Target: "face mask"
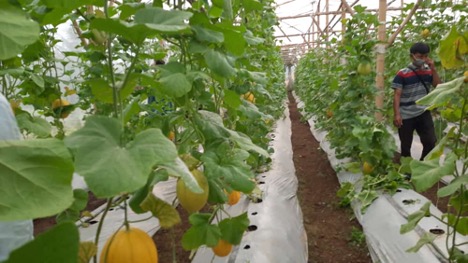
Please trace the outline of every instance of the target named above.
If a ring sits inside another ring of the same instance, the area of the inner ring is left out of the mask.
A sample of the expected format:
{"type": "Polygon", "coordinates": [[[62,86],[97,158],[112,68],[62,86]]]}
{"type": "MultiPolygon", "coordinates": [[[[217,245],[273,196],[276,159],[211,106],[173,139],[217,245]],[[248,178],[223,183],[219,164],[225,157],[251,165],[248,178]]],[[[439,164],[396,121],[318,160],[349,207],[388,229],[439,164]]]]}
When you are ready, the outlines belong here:
{"type": "Polygon", "coordinates": [[[422,59],[414,58],[413,65],[417,67],[422,67],[425,63],[426,62],[422,59]]]}

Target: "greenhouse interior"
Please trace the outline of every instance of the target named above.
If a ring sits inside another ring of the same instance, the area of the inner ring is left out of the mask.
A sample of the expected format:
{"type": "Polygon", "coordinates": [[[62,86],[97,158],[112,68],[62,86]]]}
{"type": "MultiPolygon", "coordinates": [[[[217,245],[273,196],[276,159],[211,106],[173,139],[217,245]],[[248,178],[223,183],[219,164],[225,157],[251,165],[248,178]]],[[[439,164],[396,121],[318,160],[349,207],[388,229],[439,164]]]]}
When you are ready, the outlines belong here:
{"type": "Polygon", "coordinates": [[[0,263],[188,263],[322,263],[335,262],[370,263],[467,263],[468,259],[468,0],[124,0],[0,0],[0,263]]]}

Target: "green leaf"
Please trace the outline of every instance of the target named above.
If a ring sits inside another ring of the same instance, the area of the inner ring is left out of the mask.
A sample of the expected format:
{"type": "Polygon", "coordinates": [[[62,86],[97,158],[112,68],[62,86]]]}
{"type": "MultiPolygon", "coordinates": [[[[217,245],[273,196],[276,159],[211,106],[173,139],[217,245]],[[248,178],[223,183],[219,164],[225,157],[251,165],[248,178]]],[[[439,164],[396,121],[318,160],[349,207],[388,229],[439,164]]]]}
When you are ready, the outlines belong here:
{"type": "Polygon", "coordinates": [[[457,232],[464,236],[466,236],[468,233],[468,217],[464,217],[462,216],[458,218],[457,217],[456,215],[452,214],[447,214],[448,224],[456,229],[457,232]]]}
{"type": "Polygon", "coordinates": [[[201,158],[205,165],[205,175],[212,180],[218,178],[224,181],[234,189],[247,193],[250,193],[255,187],[255,183],[249,179],[254,177],[254,176],[246,162],[246,160],[249,156],[248,152],[238,149],[231,149],[229,143],[226,142],[222,143],[213,143],[214,147],[206,149],[201,158]]]}
{"type": "Polygon", "coordinates": [[[230,90],[225,90],[225,94],[223,102],[230,107],[235,109],[239,107],[241,105],[241,101],[240,97],[238,93],[230,90]]]}
{"type": "Polygon", "coordinates": [[[83,176],[91,190],[99,197],[111,197],[119,194],[132,192],[142,187],[146,182],[149,175],[155,166],[173,162],[178,158],[176,149],[173,143],[165,137],[159,129],[148,129],[136,135],[134,140],[122,145],[121,141],[123,129],[118,120],[101,116],[92,116],[87,119],[85,126],[81,129],[75,132],[65,139],[65,143],[74,152],[76,168],[76,172],[83,176]]]}
{"type": "Polygon", "coordinates": [[[221,231],[217,225],[212,225],[209,221],[209,213],[207,218],[205,214],[202,218],[199,214],[192,214],[189,218],[192,225],[182,237],[182,245],[185,250],[189,250],[196,249],[203,245],[206,245],[212,247],[216,245],[221,235],[221,231]]]}
{"type": "Polygon", "coordinates": [[[231,30],[225,30],[223,31],[225,42],[224,40],[224,45],[228,51],[237,56],[240,56],[244,54],[246,45],[247,43],[242,32],[235,31],[231,30]]]}
{"type": "Polygon", "coordinates": [[[175,33],[181,31],[188,31],[189,25],[185,21],[191,17],[193,13],[184,11],[176,10],[165,10],[161,8],[153,7],[155,8],[147,8],[139,10],[135,15],[135,22],[139,24],[144,24],[151,29],[153,29],[159,32],[170,33],[175,33]]]}
{"type": "Polygon", "coordinates": [[[160,169],[162,170],[156,170],[151,173],[145,186],[144,186],[135,192],[131,197],[129,203],[129,205],[135,213],[140,214],[147,212],[141,208],[140,204],[145,200],[148,195],[152,190],[154,185],[161,181],[167,181],[169,177],[168,171],[160,169]]]}
{"type": "Polygon", "coordinates": [[[0,184],[3,188],[0,192],[0,220],[19,220],[46,217],[59,213],[69,207],[73,201],[73,194],[71,185],[73,170],[73,163],[69,152],[64,146],[62,141],[55,139],[32,139],[25,141],[0,141],[0,184]]]}
{"type": "Polygon", "coordinates": [[[258,153],[267,157],[269,156],[268,152],[262,148],[254,144],[249,137],[241,133],[228,129],[224,127],[223,122],[220,116],[212,112],[201,110],[203,111],[199,111],[199,115],[195,120],[199,128],[204,134],[207,140],[216,140],[224,138],[233,141],[236,145],[242,149],[249,151],[253,151],[258,153]]]}
{"type": "Polygon", "coordinates": [[[146,211],[150,211],[156,218],[158,218],[160,224],[162,228],[170,228],[177,224],[181,223],[181,219],[176,209],[169,204],[158,198],[151,193],[146,197],[146,198],[140,205],[142,209],[146,211]]]}
{"type": "Polygon", "coordinates": [[[424,97],[416,101],[417,104],[430,105],[429,110],[437,107],[444,106],[455,97],[459,97],[458,92],[461,90],[464,83],[464,77],[460,77],[448,82],[440,84],[432,91],[424,97]]]}
{"type": "Polygon", "coordinates": [[[76,211],[80,211],[86,208],[88,201],[88,193],[86,190],[82,189],[74,189],[73,191],[74,201],[72,205],[68,208],[76,211]]]}
{"type": "Polygon", "coordinates": [[[243,3],[244,7],[247,12],[256,11],[264,10],[263,9],[263,4],[257,0],[244,0],[243,3]]]}
{"type": "Polygon", "coordinates": [[[449,139],[453,138],[455,133],[455,127],[452,127],[447,133],[438,143],[424,159],[427,160],[438,159],[443,155],[445,147],[449,141],[449,139]]]}
{"type": "Polygon", "coordinates": [[[255,37],[251,31],[247,30],[245,34],[244,33],[244,37],[247,43],[251,45],[257,45],[261,44],[265,42],[265,38],[255,37]]]}
{"type": "Polygon", "coordinates": [[[455,247],[453,251],[452,258],[455,261],[453,262],[462,263],[467,263],[468,261],[468,255],[467,253],[461,250],[457,247],[455,247]]]}
{"type": "Polygon", "coordinates": [[[461,188],[461,186],[468,185],[468,174],[464,174],[463,176],[457,177],[453,180],[448,185],[443,187],[438,190],[437,195],[437,196],[442,197],[446,197],[451,195],[461,188]]]}
{"type": "Polygon", "coordinates": [[[196,33],[195,34],[196,39],[202,42],[216,43],[220,43],[224,42],[224,37],[223,33],[218,32],[201,26],[195,25],[196,26],[192,26],[192,30],[196,33]]]}
{"type": "Polygon", "coordinates": [[[195,116],[195,121],[198,127],[203,133],[206,140],[216,140],[222,138],[228,138],[229,134],[226,128],[224,127],[222,119],[219,115],[212,112],[206,111],[199,111],[200,114],[195,116]]]}
{"type": "Polygon", "coordinates": [[[435,240],[437,236],[431,233],[424,233],[424,234],[418,241],[416,245],[406,250],[406,252],[411,253],[417,253],[421,247],[422,247],[425,245],[430,244],[435,240]]]}
{"type": "Polygon", "coordinates": [[[128,104],[125,107],[123,111],[124,121],[125,123],[129,122],[132,117],[137,115],[140,111],[140,104],[139,106],[140,99],[140,95],[138,95],[130,100],[128,104]]]}
{"type": "Polygon", "coordinates": [[[12,7],[6,4],[0,4],[0,60],[5,60],[13,57],[25,50],[27,46],[36,42],[39,38],[39,24],[27,18],[25,14],[20,10],[12,7]]]}
{"type": "Polygon", "coordinates": [[[79,251],[79,255],[78,260],[79,258],[79,263],[89,263],[92,257],[93,258],[97,253],[97,246],[93,243],[95,242],[87,241],[85,242],[81,242],[80,244],[79,251]]]}
{"type": "Polygon", "coordinates": [[[228,78],[229,77],[233,76],[236,72],[234,68],[230,65],[227,59],[226,55],[223,54],[217,51],[210,49],[204,55],[205,60],[207,64],[208,68],[216,74],[220,76],[228,78]]]}
{"type": "Polygon", "coordinates": [[[427,217],[425,216],[430,216],[430,208],[431,202],[427,202],[417,211],[413,213],[408,216],[408,223],[402,225],[400,229],[400,234],[404,234],[409,232],[413,230],[422,218],[427,217]]]}
{"type": "Polygon", "coordinates": [[[454,209],[455,207],[456,212],[462,214],[462,215],[466,215],[466,212],[468,212],[468,203],[465,201],[468,200],[468,191],[466,191],[466,187],[464,191],[451,196],[449,203],[454,209]]]}
{"type": "Polygon", "coordinates": [[[417,191],[420,192],[427,190],[440,180],[443,176],[450,175],[455,171],[456,165],[457,156],[452,152],[447,155],[447,156],[443,165],[439,165],[439,159],[427,160],[421,161],[417,160],[413,160],[410,165],[412,173],[412,181],[417,191]]]}
{"type": "Polygon", "coordinates": [[[230,21],[233,20],[233,8],[232,1],[230,0],[224,0],[223,9],[224,9],[223,16],[226,19],[230,21]]]}
{"type": "Polygon", "coordinates": [[[25,130],[35,135],[40,138],[43,138],[50,137],[51,133],[52,127],[49,122],[48,122],[43,118],[30,116],[30,114],[28,113],[21,113],[16,116],[19,128],[22,130],[25,130]]]}
{"type": "Polygon", "coordinates": [[[441,60],[443,66],[448,69],[463,67],[464,64],[463,55],[468,52],[468,44],[466,39],[462,35],[457,32],[457,27],[453,26],[448,34],[444,39],[440,41],[440,45],[438,50],[438,54],[441,60]]]}
{"type": "Polygon", "coordinates": [[[30,74],[28,75],[32,78],[31,79],[38,87],[43,88],[44,88],[45,82],[44,84],[44,79],[40,76],[36,74],[30,74]]]}
{"type": "Polygon", "coordinates": [[[247,215],[247,211],[241,214],[241,215],[234,217],[224,219],[218,224],[222,234],[222,239],[227,241],[231,244],[235,245],[240,244],[244,233],[248,226],[250,222],[247,215]]]}
{"type": "Polygon", "coordinates": [[[21,247],[11,252],[9,259],[4,263],[22,263],[26,262],[45,263],[51,262],[72,263],[76,263],[79,251],[79,233],[77,228],[73,222],[65,222],[55,226],[46,232],[37,236],[33,240],[21,247]]]}
{"type": "Polygon", "coordinates": [[[168,96],[176,98],[181,97],[188,93],[192,89],[192,85],[190,81],[188,80],[186,75],[181,73],[176,73],[161,78],[160,81],[161,87],[160,85],[161,91],[162,93],[168,96]]]}
{"type": "Polygon", "coordinates": [[[229,130],[227,131],[231,134],[230,135],[229,139],[236,143],[236,145],[242,149],[249,151],[257,152],[257,153],[267,157],[269,156],[268,152],[264,149],[254,144],[248,136],[239,132],[229,130]]]}
{"type": "Polygon", "coordinates": [[[90,29],[95,29],[109,33],[118,35],[136,44],[142,43],[145,39],[151,36],[156,34],[157,32],[150,29],[144,25],[128,23],[124,21],[120,20],[113,19],[95,18],[97,19],[92,20],[90,24],[90,29]]]}
{"type": "Polygon", "coordinates": [[[89,80],[85,82],[87,84],[91,86],[91,91],[96,98],[98,100],[102,102],[109,103],[113,103],[113,90],[108,83],[108,82],[103,79],[92,79],[94,80],[89,80]]]}
{"type": "Polygon", "coordinates": [[[211,204],[223,204],[227,202],[227,197],[226,193],[224,189],[225,187],[225,183],[223,183],[219,177],[213,178],[215,177],[208,177],[209,191],[208,202],[211,204]]]}

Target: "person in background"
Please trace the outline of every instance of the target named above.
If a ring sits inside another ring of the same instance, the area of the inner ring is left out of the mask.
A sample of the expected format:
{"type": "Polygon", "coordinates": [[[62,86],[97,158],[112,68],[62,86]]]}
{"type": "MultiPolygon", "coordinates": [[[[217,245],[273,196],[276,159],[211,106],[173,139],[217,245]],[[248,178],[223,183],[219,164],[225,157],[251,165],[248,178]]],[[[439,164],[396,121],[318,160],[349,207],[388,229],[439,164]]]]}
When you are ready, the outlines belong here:
{"type": "Polygon", "coordinates": [[[411,149],[414,130],[419,135],[423,148],[420,160],[423,160],[430,151],[435,147],[436,141],[436,137],[433,119],[430,111],[426,109],[426,106],[416,104],[416,101],[427,95],[431,89],[441,83],[439,76],[434,65],[434,61],[429,58],[430,48],[427,44],[419,42],[412,45],[410,49],[410,58],[412,62],[405,68],[399,70],[393,80],[392,87],[394,91],[393,107],[394,113],[394,125],[398,128],[398,132],[401,143],[401,157],[411,157],[411,149]]]}
{"type": "MultiPolygon", "coordinates": [[[[10,252],[23,245],[27,242],[33,239],[33,224],[32,220],[22,220],[20,221],[0,221],[0,262],[6,260],[9,256],[10,252]]],[[[21,140],[21,135],[11,108],[10,104],[4,96],[0,92],[0,140],[21,140]]]]}

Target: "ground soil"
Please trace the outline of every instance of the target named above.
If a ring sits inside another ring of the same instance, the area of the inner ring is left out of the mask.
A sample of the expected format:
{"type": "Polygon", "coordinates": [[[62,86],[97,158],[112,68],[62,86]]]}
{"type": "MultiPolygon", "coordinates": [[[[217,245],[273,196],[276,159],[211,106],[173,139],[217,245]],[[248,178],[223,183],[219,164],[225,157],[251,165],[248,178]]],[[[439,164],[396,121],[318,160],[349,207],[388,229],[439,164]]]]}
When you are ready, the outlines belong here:
{"type": "Polygon", "coordinates": [[[304,225],[308,237],[309,263],[348,262],[372,262],[364,242],[359,243],[362,232],[361,227],[353,215],[352,209],[348,207],[341,207],[336,193],[340,186],[335,172],[328,161],[326,153],[322,151],[319,144],[312,134],[307,121],[301,121],[302,118],[292,97],[289,93],[289,109],[292,128],[292,135],[293,159],[299,184],[297,196],[300,202],[304,218],[304,225]]]}
{"type": "MultiPolygon", "coordinates": [[[[339,263],[344,262],[363,263],[372,262],[367,249],[360,225],[355,218],[350,207],[341,207],[336,193],[339,188],[339,184],[336,175],[329,162],[325,153],[320,148],[319,144],[312,134],[308,123],[302,120],[296,104],[290,93],[289,109],[292,126],[292,135],[293,159],[299,183],[297,196],[301,205],[304,221],[304,226],[307,233],[309,257],[308,263],[339,263]]],[[[187,213],[179,206],[177,209],[183,221],[172,229],[166,230],[161,229],[152,237],[158,248],[159,262],[176,262],[181,263],[190,262],[190,252],[183,250],[180,245],[182,236],[189,226],[187,213]],[[172,261],[175,254],[177,261],[172,261]],[[177,244],[174,249],[173,243],[177,244]]],[[[54,217],[34,220],[35,234],[42,232],[55,224],[54,217]]],[[[438,186],[434,187],[422,194],[427,197],[442,210],[446,207],[447,199],[438,200],[436,194],[438,186]]],[[[87,209],[91,210],[105,201],[96,199],[91,195],[90,202],[87,209]]]]}

